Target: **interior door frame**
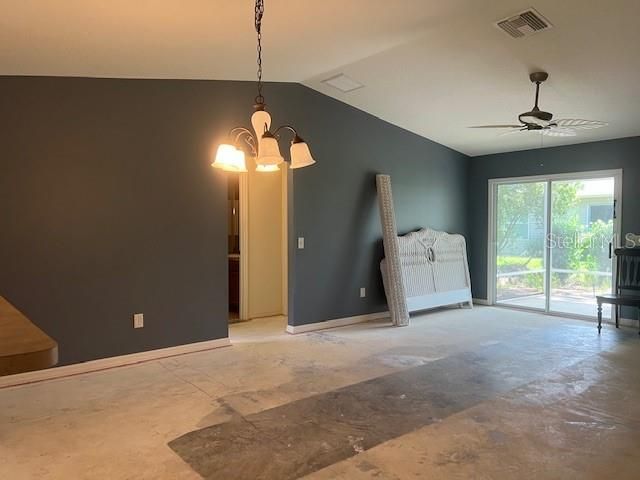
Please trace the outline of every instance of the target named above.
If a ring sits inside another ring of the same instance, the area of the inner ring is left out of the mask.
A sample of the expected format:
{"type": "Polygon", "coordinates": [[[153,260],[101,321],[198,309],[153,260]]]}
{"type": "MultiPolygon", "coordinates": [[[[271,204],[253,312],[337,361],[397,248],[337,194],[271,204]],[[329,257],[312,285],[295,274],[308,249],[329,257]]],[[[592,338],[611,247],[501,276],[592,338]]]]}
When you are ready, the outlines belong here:
{"type": "MultiPolygon", "coordinates": [[[[488,180],[488,216],[487,230],[488,234],[487,251],[487,304],[509,308],[513,308],[560,316],[576,318],[593,318],[580,315],[550,311],[549,299],[551,271],[550,266],[550,260],[551,251],[546,240],[550,232],[551,224],[551,185],[553,181],[570,180],[581,180],[614,177],[614,185],[615,217],[613,220],[614,240],[614,248],[621,246],[622,206],[622,191],[623,169],[589,171],[554,174],[513,177],[495,178],[488,180]],[[498,304],[496,299],[497,268],[496,264],[497,254],[497,190],[499,185],[503,185],[523,183],[546,182],[545,203],[545,310],[498,304]]],[[[612,274],[615,279],[616,271],[616,262],[612,262],[612,274]]]]}
{"type": "MultiPolygon", "coordinates": [[[[240,257],[239,290],[239,320],[249,320],[249,265],[250,259],[248,246],[249,242],[249,180],[248,173],[239,173],[239,233],[240,257]]],[[[281,165],[281,187],[282,243],[281,247],[282,257],[282,273],[281,314],[288,317],[288,270],[289,220],[289,171],[287,162],[281,165]]],[[[269,175],[267,172],[261,175],[269,175]]]]}

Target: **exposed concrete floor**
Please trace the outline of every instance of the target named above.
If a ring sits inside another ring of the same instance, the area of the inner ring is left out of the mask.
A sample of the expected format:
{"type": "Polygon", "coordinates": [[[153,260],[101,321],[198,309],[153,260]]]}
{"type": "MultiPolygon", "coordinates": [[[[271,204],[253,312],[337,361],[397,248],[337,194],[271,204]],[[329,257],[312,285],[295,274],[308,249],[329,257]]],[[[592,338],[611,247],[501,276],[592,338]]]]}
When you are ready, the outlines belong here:
{"type": "MultiPolygon", "coordinates": [[[[230,333],[235,346],[27,386],[0,390],[0,479],[197,479],[202,478],[167,445],[179,437],[216,424],[236,422],[305,400],[395,373],[421,371],[418,367],[475,356],[478,351],[499,351],[496,362],[511,363],[539,355],[541,367],[529,367],[512,389],[497,389],[496,394],[428,423],[415,425],[417,429],[369,446],[355,438],[352,455],[308,473],[312,479],[501,478],[615,479],[637,478],[640,470],[640,338],[634,329],[615,329],[607,324],[599,338],[595,324],[504,309],[480,307],[470,310],[446,310],[413,318],[411,327],[393,329],[380,322],[293,336],[283,334],[284,319],[269,319],[233,325],[230,333]],[[569,331],[572,341],[563,341],[569,331]]],[[[453,377],[467,372],[462,365],[451,372],[453,377]]],[[[252,463],[252,455],[246,454],[246,464],[252,463]]],[[[286,458],[286,444],[279,453],[286,458]]]]}
{"type": "MultiPolygon", "coordinates": [[[[595,296],[578,296],[570,297],[566,295],[552,295],[550,299],[550,310],[555,313],[596,318],[597,314],[597,304],[595,296]]],[[[544,310],[546,299],[544,294],[518,297],[498,301],[503,305],[535,309],[544,310]]],[[[612,312],[611,305],[603,304],[603,320],[610,321],[612,318],[612,312]]]]}

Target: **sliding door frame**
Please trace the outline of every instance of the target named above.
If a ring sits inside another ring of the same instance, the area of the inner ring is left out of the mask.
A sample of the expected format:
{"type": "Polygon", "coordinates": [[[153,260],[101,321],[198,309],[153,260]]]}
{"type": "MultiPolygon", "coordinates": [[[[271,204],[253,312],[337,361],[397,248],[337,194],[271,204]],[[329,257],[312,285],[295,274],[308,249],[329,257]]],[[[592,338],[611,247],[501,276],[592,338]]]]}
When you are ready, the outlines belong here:
{"type": "MultiPolygon", "coordinates": [[[[551,209],[552,181],[583,180],[614,177],[614,185],[615,216],[613,220],[614,240],[618,242],[612,246],[615,248],[621,246],[622,204],[622,169],[606,170],[576,172],[557,174],[496,178],[488,180],[488,219],[487,230],[488,234],[487,251],[487,301],[489,305],[496,305],[507,308],[513,308],[544,313],[553,315],[576,318],[593,318],[580,315],[562,313],[550,311],[551,265],[551,250],[548,245],[548,241],[551,225],[551,209]],[[545,310],[499,304],[496,300],[497,291],[496,287],[497,277],[497,194],[498,186],[523,183],[537,183],[546,181],[545,196],[545,250],[544,254],[545,262],[545,310]]],[[[615,279],[616,271],[616,262],[612,262],[612,274],[615,279]]]]}

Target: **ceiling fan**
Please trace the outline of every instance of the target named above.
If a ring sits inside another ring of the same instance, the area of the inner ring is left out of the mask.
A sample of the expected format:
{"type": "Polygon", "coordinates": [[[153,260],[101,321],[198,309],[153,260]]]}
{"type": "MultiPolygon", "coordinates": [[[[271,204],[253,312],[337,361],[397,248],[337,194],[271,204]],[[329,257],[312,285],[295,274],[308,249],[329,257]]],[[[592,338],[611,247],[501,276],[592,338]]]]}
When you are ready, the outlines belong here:
{"type": "Polygon", "coordinates": [[[523,132],[540,131],[543,135],[561,137],[565,137],[576,136],[578,130],[586,130],[598,128],[606,126],[606,122],[593,120],[575,119],[561,119],[553,120],[553,114],[542,110],[538,107],[540,87],[541,83],[548,79],[548,73],[544,72],[533,72],[529,77],[532,83],[536,83],[535,104],[531,111],[521,113],[518,117],[520,124],[506,125],[489,125],[473,126],[468,128],[491,129],[510,129],[502,134],[504,135],[523,132]]]}

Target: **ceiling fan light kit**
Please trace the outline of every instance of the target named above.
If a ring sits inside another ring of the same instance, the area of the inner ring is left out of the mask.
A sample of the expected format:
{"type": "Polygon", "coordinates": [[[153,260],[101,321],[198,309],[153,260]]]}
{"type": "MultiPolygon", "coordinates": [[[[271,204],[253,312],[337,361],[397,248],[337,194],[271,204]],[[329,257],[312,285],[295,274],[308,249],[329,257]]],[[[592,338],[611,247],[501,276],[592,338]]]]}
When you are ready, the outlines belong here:
{"type": "Polygon", "coordinates": [[[577,135],[576,130],[586,130],[604,127],[608,123],[594,120],[574,119],[563,119],[553,120],[553,114],[549,112],[541,110],[539,106],[540,88],[541,84],[547,80],[549,76],[547,72],[534,72],[529,75],[530,81],[536,85],[535,98],[534,106],[530,111],[519,114],[518,119],[521,125],[486,125],[470,127],[484,129],[490,128],[503,129],[510,129],[505,135],[523,132],[539,132],[544,135],[558,137],[568,137],[577,135]]]}
{"type": "Polygon", "coordinates": [[[262,94],[262,48],[261,41],[262,37],[261,28],[264,11],[264,0],[256,0],[254,23],[257,36],[257,96],[255,97],[254,112],[251,118],[253,132],[244,127],[236,127],[230,130],[226,143],[219,145],[212,166],[230,172],[247,172],[244,149],[247,148],[255,159],[257,172],[273,172],[279,170],[279,165],[285,162],[278,145],[279,133],[285,131],[291,132],[293,136],[290,148],[290,168],[295,169],[309,166],[315,163],[307,144],[298,134],[295,128],[290,125],[283,125],[271,132],[271,117],[266,110],[265,98],[262,94]]]}

